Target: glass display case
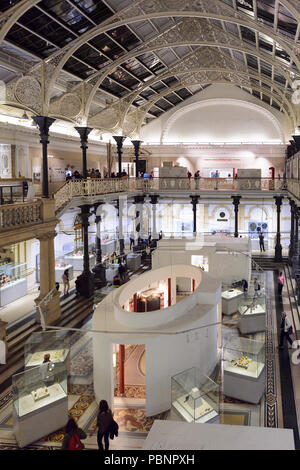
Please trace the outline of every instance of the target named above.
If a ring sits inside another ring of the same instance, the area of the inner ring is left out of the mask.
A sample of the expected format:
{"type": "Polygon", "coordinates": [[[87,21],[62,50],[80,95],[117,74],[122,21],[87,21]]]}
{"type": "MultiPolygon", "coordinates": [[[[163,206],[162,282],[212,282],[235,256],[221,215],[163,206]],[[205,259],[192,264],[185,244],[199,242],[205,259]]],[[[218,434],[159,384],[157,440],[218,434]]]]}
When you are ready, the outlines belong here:
{"type": "Polygon", "coordinates": [[[202,373],[195,366],[176,375],[171,378],[171,391],[172,405],[186,421],[193,422],[204,423],[213,419],[219,415],[219,396],[220,388],[218,384],[202,373]]]}
{"type": "Polygon", "coordinates": [[[243,316],[265,314],[266,312],[266,300],[265,295],[261,294],[262,295],[257,295],[253,292],[247,293],[247,294],[239,298],[239,305],[238,309],[239,313],[243,316]]]}
{"type": "MultiPolygon", "coordinates": [[[[83,271],[83,251],[84,253],[83,246],[82,248],[78,248],[71,252],[67,253],[64,257],[64,262],[68,264],[73,266],[75,272],[76,271],[83,271]]],[[[95,262],[96,258],[94,253],[90,250],[89,252],[90,264],[90,269],[91,269],[95,266],[95,262]]]]}
{"type": "Polygon", "coordinates": [[[226,315],[231,315],[236,312],[237,312],[238,308],[239,302],[240,297],[244,295],[242,290],[232,287],[223,287],[222,296],[222,313],[226,315]]]}
{"type": "Polygon", "coordinates": [[[27,294],[27,278],[26,280],[27,263],[18,263],[12,262],[0,266],[0,307],[4,306],[22,297],[27,294]]]}
{"type": "Polygon", "coordinates": [[[69,356],[70,348],[68,332],[64,331],[42,331],[33,333],[27,341],[26,341],[24,349],[25,361],[25,368],[38,366],[43,363],[45,355],[49,355],[50,361],[54,363],[64,363],[66,368],[68,369],[69,363],[69,356]]]}
{"type": "Polygon", "coordinates": [[[258,378],[263,370],[265,363],[265,343],[246,338],[238,337],[234,337],[225,344],[223,348],[223,368],[224,372],[228,372],[239,375],[246,376],[253,378],[258,378]]]}
{"type": "Polygon", "coordinates": [[[13,407],[17,417],[21,418],[33,412],[39,411],[43,408],[60,400],[67,397],[67,372],[63,363],[58,363],[48,362],[39,366],[28,369],[23,372],[16,374],[12,376],[13,407]]]}

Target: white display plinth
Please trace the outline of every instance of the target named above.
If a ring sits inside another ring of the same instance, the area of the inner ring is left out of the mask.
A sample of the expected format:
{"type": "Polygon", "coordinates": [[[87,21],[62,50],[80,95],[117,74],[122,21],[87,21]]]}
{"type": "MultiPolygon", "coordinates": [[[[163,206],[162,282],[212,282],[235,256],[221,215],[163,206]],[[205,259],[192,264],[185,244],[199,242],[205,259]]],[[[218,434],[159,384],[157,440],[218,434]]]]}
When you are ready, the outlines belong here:
{"type": "Polygon", "coordinates": [[[61,283],[63,283],[62,276],[64,272],[64,271],[68,269],[69,275],[69,280],[71,281],[74,277],[74,267],[70,264],[64,267],[56,267],[55,270],[55,281],[61,283]]]}
{"type": "Polygon", "coordinates": [[[138,270],[141,265],[141,254],[128,254],[127,257],[127,266],[129,270],[134,271],[138,270]]]}
{"type": "Polygon", "coordinates": [[[245,294],[241,291],[237,289],[229,289],[223,292],[222,293],[222,313],[226,315],[230,315],[236,312],[237,312],[241,296],[245,294]]]}
{"type": "MultiPolygon", "coordinates": [[[[74,270],[73,266],[69,264],[70,265],[68,265],[64,267],[55,267],[55,281],[59,283],[63,283],[62,276],[65,270],[68,269],[69,271],[69,280],[71,281],[74,277],[74,270]]],[[[40,282],[40,271],[38,268],[37,273],[37,282],[40,282]]]]}
{"type": "Polygon", "coordinates": [[[206,424],[188,423],[170,420],[155,420],[147,437],[142,447],[143,450],[295,450],[293,430],[289,429],[270,428],[260,427],[217,424],[212,423],[208,427],[206,424]]]}
{"type": "Polygon", "coordinates": [[[113,282],[113,279],[117,274],[118,276],[118,272],[119,264],[110,264],[108,268],[106,270],[106,280],[109,282],[113,282]]]}
{"type": "Polygon", "coordinates": [[[13,281],[6,285],[0,288],[0,305],[1,307],[6,305],[26,295],[27,293],[27,280],[28,279],[25,278],[14,281],[13,281]]]}
{"type": "MultiPolygon", "coordinates": [[[[73,266],[75,272],[76,271],[83,271],[83,255],[77,256],[78,255],[73,255],[71,256],[69,255],[65,257],[66,262],[73,266]]],[[[90,269],[94,267],[95,265],[95,255],[91,254],[89,255],[90,263],[90,269]]]]}
{"type": "Polygon", "coordinates": [[[244,401],[255,404],[259,402],[265,390],[265,368],[263,363],[257,363],[253,360],[248,369],[239,368],[226,364],[223,371],[223,391],[224,395],[244,401]]]}
{"type": "Polygon", "coordinates": [[[264,331],[266,327],[266,310],[260,305],[258,305],[253,308],[249,308],[245,306],[240,307],[240,312],[242,315],[241,319],[239,320],[238,327],[241,333],[244,334],[253,333],[257,332],[264,331]]]}
{"type": "Polygon", "coordinates": [[[101,250],[103,255],[110,253],[111,253],[116,250],[116,241],[114,240],[110,240],[108,241],[101,241],[101,250]]]}
{"type": "Polygon", "coordinates": [[[24,447],[57,430],[65,426],[68,420],[68,401],[67,396],[62,388],[59,384],[56,383],[48,387],[49,395],[42,399],[35,401],[31,394],[21,397],[19,401],[19,413],[15,406],[13,408],[14,433],[19,446],[24,447]]]}

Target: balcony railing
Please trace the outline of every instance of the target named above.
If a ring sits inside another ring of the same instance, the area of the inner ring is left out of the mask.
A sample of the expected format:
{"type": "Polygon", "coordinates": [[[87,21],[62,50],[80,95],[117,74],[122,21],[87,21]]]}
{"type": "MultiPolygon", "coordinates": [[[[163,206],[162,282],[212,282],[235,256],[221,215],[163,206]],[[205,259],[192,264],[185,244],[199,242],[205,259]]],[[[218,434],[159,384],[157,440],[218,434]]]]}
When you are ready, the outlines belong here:
{"type": "Polygon", "coordinates": [[[73,197],[84,196],[91,196],[114,193],[133,191],[195,191],[229,191],[250,190],[279,191],[287,188],[283,179],[259,178],[241,178],[237,179],[229,178],[202,178],[198,179],[190,178],[170,178],[123,178],[101,179],[91,178],[86,180],[80,179],[66,182],[54,195],[56,212],[60,211],[73,197]]]}
{"type": "Polygon", "coordinates": [[[16,227],[25,226],[29,224],[34,224],[42,222],[42,202],[40,199],[39,201],[27,203],[2,205],[0,207],[0,231],[12,229],[16,227]]]}

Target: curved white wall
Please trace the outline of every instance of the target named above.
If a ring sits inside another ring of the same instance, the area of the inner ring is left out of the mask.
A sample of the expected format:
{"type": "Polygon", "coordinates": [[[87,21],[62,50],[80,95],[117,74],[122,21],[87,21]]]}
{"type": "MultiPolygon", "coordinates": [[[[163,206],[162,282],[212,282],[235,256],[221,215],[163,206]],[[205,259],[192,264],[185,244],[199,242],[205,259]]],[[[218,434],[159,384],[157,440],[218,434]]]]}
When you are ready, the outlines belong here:
{"type": "Polygon", "coordinates": [[[216,99],[191,104],[175,112],[167,122],[163,130],[161,139],[163,143],[178,142],[250,142],[283,141],[284,138],[277,121],[271,113],[264,109],[256,105],[239,100],[225,99],[216,99]]]}
{"type": "Polygon", "coordinates": [[[221,297],[221,287],[220,282],[210,275],[190,266],[176,265],[149,271],[107,295],[96,308],[93,317],[93,328],[100,333],[93,333],[94,375],[94,387],[96,400],[106,399],[111,406],[113,402],[112,344],[145,344],[146,350],[146,416],[151,416],[171,408],[171,377],[176,374],[192,367],[198,367],[202,373],[209,375],[215,367],[217,360],[217,305],[221,297]],[[129,295],[157,279],[175,276],[177,272],[186,273],[195,278],[199,284],[195,292],[186,299],[177,304],[158,312],[153,312],[138,314],[127,312],[121,307],[129,295]],[[136,321],[140,322],[137,329],[133,326],[136,321]],[[160,314],[160,321],[158,321],[156,313],[160,314]],[[192,330],[188,335],[186,330],[192,330]]]}

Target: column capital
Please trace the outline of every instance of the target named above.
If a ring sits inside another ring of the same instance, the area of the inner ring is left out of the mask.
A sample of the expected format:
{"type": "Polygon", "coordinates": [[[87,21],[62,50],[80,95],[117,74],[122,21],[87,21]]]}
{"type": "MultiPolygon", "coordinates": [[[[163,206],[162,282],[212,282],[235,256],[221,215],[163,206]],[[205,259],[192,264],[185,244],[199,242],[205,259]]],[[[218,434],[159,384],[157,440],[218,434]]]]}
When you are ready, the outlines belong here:
{"type": "Polygon", "coordinates": [[[75,127],[75,129],[78,133],[80,137],[81,144],[81,148],[83,147],[87,148],[88,138],[89,135],[93,128],[85,127],[75,127]]]}
{"type": "Polygon", "coordinates": [[[82,226],[88,226],[89,224],[89,218],[92,214],[91,215],[90,210],[91,206],[89,205],[84,205],[80,206],[81,211],[80,215],[82,222],[82,226]]]}
{"type": "Polygon", "coordinates": [[[134,199],[134,204],[144,204],[145,200],[145,196],[135,196],[134,199]]]}
{"type": "Polygon", "coordinates": [[[159,199],[159,195],[150,195],[150,202],[152,205],[156,205],[157,204],[159,199]]]}
{"type": "Polygon", "coordinates": [[[48,116],[33,116],[32,118],[33,120],[37,125],[39,129],[40,133],[41,143],[48,143],[49,132],[50,126],[54,123],[56,119],[47,117],[48,116]]]}
{"type": "Polygon", "coordinates": [[[190,195],[191,201],[189,202],[193,205],[194,205],[198,204],[200,197],[199,195],[190,195]]]}
{"type": "Polygon", "coordinates": [[[240,205],[240,201],[241,197],[240,195],[234,195],[236,196],[231,196],[232,200],[233,200],[233,204],[237,210],[239,203],[240,205]]]}
{"type": "Polygon", "coordinates": [[[284,196],[274,196],[276,207],[277,205],[277,210],[280,210],[280,206],[282,205],[282,201],[284,198],[284,196]]]}
{"type": "Polygon", "coordinates": [[[48,241],[55,238],[57,235],[57,233],[55,232],[49,232],[44,234],[38,235],[35,237],[40,241],[48,241]]]}

